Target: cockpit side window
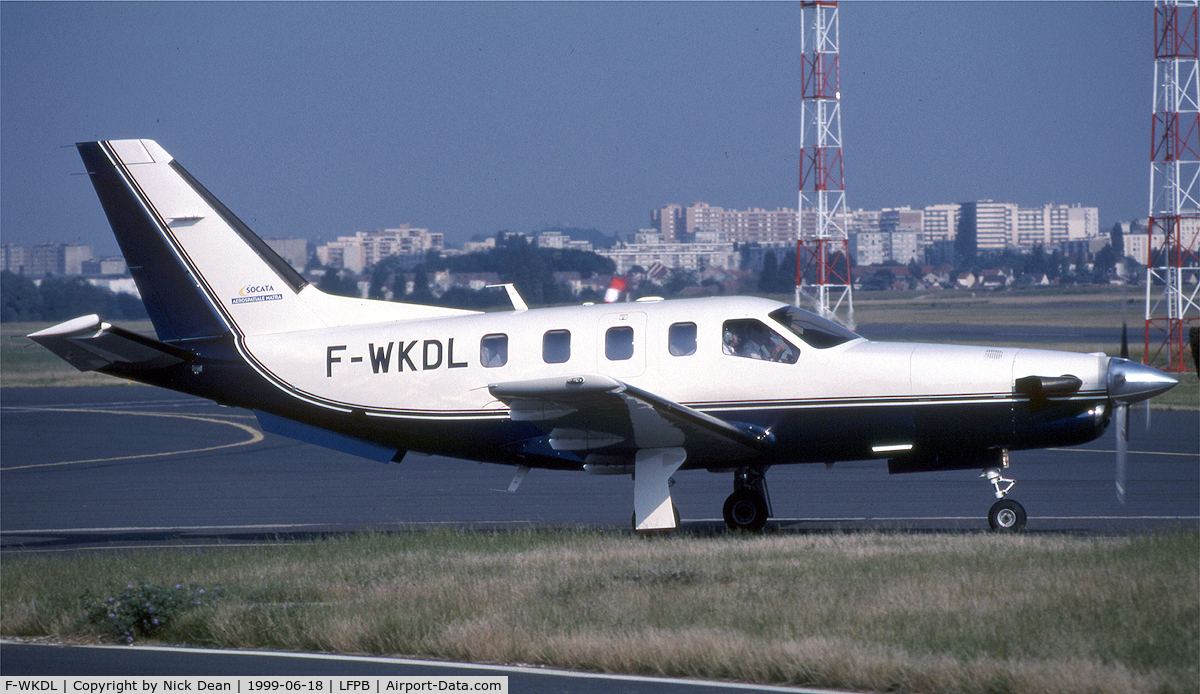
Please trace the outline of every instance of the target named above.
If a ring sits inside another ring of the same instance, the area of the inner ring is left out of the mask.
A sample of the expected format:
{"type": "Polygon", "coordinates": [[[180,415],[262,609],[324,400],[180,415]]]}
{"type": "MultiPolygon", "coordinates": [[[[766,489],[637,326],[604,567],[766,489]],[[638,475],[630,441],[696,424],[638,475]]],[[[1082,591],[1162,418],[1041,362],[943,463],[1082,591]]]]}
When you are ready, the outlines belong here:
{"type": "Polygon", "coordinates": [[[807,344],[818,349],[828,348],[861,338],[858,334],[833,322],[801,309],[790,306],[784,306],[768,314],[774,320],[781,324],[807,344]]]}
{"type": "Polygon", "coordinates": [[[725,354],[748,358],[792,364],[798,360],[799,351],[785,340],[776,332],[759,321],[752,319],[726,320],[723,325],[723,350],[725,354]]]}

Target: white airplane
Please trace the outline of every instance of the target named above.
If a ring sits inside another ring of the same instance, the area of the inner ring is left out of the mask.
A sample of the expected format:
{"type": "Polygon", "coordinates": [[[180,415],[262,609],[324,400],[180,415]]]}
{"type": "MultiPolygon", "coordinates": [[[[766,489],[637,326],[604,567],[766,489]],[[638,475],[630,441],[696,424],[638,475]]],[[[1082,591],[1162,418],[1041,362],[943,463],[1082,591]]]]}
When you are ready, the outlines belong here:
{"type": "MultiPolygon", "coordinates": [[[[310,284],[152,140],[120,140],[77,145],[157,332],[157,341],[111,325],[94,315],[77,318],[28,336],[80,369],[97,371],[253,410],[264,430],[382,461],[401,461],[409,451],[515,466],[514,490],[531,467],[572,470],[596,474],[633,474],[634,526],[640,530],[676,528],[678,521],[668,487],[676,470],[701,468],[733,475],[733,492],[724,504],[724,518],[731,529],[760,530],[772,514],[765,476],[771,465],[885,459],[890,473],[981,468],[997,499],[988,516],[992,528],[1016,532],[1025,525],[1025,509],[1007,496],[1015,481],[1003,476],[1010,450],[1081,444],[1099,437],[1114,416],[1123,421],[1130,403],[1167,391],[1177,381],[1158,370],[1115,357],[1029,349],[874,342],[814,314],[766,299],[734,297],[529,309],[511,287],[514,310],[488,313],[326,295],[310,284]]],[[[1118,495],[1123,494],[1124,453],[1118,452],[1118,495]]]]}

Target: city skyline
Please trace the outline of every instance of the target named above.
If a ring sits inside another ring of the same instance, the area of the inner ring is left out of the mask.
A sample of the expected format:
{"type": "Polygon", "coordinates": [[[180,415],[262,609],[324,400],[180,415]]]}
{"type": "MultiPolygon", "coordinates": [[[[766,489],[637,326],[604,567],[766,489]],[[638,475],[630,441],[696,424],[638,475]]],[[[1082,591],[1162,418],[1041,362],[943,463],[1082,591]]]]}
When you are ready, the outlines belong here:
{"type": "MultiPolygon", "coordinates": [[[[154,137],[261,236],[333,237],[403,222],[444,233],[449,245],[503,229],[526,232],[560,224],[628,235],[649,225],[648,212],[665,204],[703,201],[733,209],[796,207],[799,130],[799,4],[603,4],[165,5],[0,4],[3,147],[0,218],[5,243],[79,242],[107,254],[117,251],[106,222],[69,144],[77,140],[154,137]]],[[[992,199],[1028,206],[1052,202],[1099,207],[1102,228],[1147,213],[1152,67],[1153,6],[1128,3],[844,3],[841,10],[841,56],[847,199],[850,209],[879,209],[992,199]]]]}

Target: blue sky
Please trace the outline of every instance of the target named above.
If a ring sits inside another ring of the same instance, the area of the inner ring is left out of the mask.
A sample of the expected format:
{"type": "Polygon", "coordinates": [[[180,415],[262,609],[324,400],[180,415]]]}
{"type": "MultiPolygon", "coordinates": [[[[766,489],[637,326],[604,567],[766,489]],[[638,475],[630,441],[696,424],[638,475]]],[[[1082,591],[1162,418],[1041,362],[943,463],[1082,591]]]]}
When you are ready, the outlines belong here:
{"type": "MultiPolygon", "coordinates": [[[[82,242],[116,255],[115,242],[71,144],[79,140],[154,138],[259,234],[325,238],[406,223],[444,233],[450,243],[503,229],[525,232],[560,224],[625,234],[648,225],[652,208],[699,201],[730,208],[797,206],[800,117],[800,7],[798,3],[146,3],[2,3],[0,7],[0,235],[5,243],[82,242]]],[[[1153,61],[1152,2],[850,2],[841,3],[841,93],[847,203],[867,209],[989,199],[1031,205],[1056,202],[1099,207],[1102,227],[1147,213],[1153,61]]]]}

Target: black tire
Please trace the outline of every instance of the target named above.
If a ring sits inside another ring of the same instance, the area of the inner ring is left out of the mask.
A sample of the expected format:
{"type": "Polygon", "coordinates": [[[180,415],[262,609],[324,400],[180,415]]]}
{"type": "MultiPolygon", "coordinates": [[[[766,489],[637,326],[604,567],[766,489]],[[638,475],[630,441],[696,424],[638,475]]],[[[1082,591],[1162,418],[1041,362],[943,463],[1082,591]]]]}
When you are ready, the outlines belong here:
{"type": "Polygon", "coordinates": [[[728,497],[724,505],[723,512],[725,522],[730,529],[751,532],[758,532],[763,529],[767,521],[768,511],[766,502],[761,495],[748,489],[741,489],[736,491],[728,497]]]}
{"type": "Polygon", "coordinates": [[[1001,499],[992,506],[988,515],[989,525],[993,531],[1013,533],[1021,532],[1025,526],[1027,518],[1025,509],[1016,501],[1009,499],[1001,499]]]}

